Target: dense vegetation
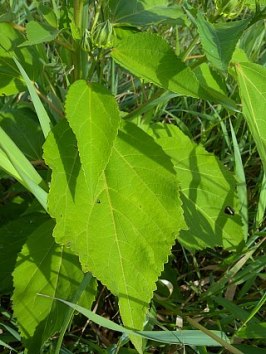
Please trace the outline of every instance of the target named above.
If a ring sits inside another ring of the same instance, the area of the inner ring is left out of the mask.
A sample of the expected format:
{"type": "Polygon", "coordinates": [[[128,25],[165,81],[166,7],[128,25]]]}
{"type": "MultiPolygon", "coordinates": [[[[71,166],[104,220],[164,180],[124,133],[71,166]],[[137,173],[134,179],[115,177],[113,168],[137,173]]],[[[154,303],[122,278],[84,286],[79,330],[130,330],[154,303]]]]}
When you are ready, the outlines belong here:
{"type": "Polygon", "coordinates": [[[1,0],[0,5],[0,291],[1,298],[0,343],[3,353],[176,353],[266,353],[265,283],[266,133],[266,90],[265,1],[207,1],[133,0],[13,1],[1,0]]]}

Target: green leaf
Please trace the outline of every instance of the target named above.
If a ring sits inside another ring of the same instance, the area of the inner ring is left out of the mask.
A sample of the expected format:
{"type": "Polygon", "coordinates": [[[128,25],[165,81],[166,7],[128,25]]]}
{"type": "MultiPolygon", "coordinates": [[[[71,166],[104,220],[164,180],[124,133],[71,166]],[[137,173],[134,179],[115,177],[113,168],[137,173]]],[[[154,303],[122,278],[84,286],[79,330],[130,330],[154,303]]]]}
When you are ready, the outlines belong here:
{"type": "Polygon", "coordinates": [[[183,203],[184,215],[186,223],[189,229],[181,231],[179,239],[187,248],[200,249],[208,247],[222,246],[226,248],[232,249],[236,248],[243,239],[243,234],[241,222],[241,218],[238,211],[238,199],[235,191],[236,183],[231,173],[225,169],[219,161],[213,155],[209,153],[201,146],[194,143],[175,126],[171,125],[156,124],[152,127],[153,131],[153,136],[157,138],[156,142],[161,145],[164,150],[172,159],[181,189],[181,198],[183,203]],[[230,215],[226,213],[227,206],[234,209],[234,215],[230,215]]]}
{"type": "Polygon", "coordinates": [[[157,24],[163,22],[169,21],[173,22],[177,24],[183,24],[186,18],[182,11],[180,6],[175,5],[169,6],[169,0],[133,0],[129,1],[125,0],[110,0],[108,4],[111,18],[111,22],[118,24],[125,24],[135,26],[144,26],[152,24],[157,24]]]}
{"type": "MultiPolygon", "coordinates": [[[[60,305],[55,301],[48,302],[37,294],[41,292],[53,297],[58,296],[72,300],[82,280],[84,275],[80,268],[78,259],[70,250],[56,244],[52,236],[52,232],[54,225],[53,221],[49,220],[34,230],[34,232],[28,237],[27,241],[18,257],[17,261],[16,268],[13,274],[14,284],[13,305],[14,313],[18,323],[22,338],[28,350],[28,354],[34,354],[40,351],[42,344],[51,336],[60,330],[66,312],[64,306],[60,305]]],[[[94,285],[89,289],[87,289],[80,301],[83,306],[90,307],[94,299],[95,292],[94,285]]]]}
{"type": "MultiPolygon", "coordinates": [[[[57,242],[61,244],[68,244],[80,258],[84,271],[89,270],[119,298],[120,311],[124,324],[131,328],[142,329],[149,302],[151,300],[157,279],[161,272],[170,252],[171,248],[180,229],[185,227],[180,203],[175,175],[171,162],[152,138],[131,123],[126,124],[119,132],[108,164],[99,182],[95,201],[91,202],[90,191],[87,187],[83,170],[85,165],[81,167],[77,150],[73,148],[76,143],[74,135],[67,125],[66,121],[62,121],[49,136],[44,146],[45,160],[53,170],[48,206],[51,216],[55,218],[57,222],[54,232],[57,242]]],[[[133,338],[135,346],[141,353],[141,343],[139,339],[133,338]]]]}
{"type": "Polygon", "coordinates": [[[42,43],[49,42],[55,39],[58,35],[59,31],[53,27],[52,27],[47,24],[41,23],[34,21],[30,21],[30,22],[26,24],[26,32],[28,40],[22,43],[20,46],[23,46],[34,45],[42,43]]]}
{"type": "Polygon", "coordinates": [[[13,57],[17,57],[27,72],[30,78],[33,80],[38,77],[40,70],[39,56],[34,48],[19,48],[18,46],[24,41],[24,37],[19,33],[8,23],[0,23],[0,95],[12,95],[25,90],[25,86],[22,80],[19,72],[13,60],[13,57]]]}
{"type": "Polygon", "coordinates": [[[215,24],[210,23],[200,14],[198,14],[197,21],[196,19],[199,34],[204,51],[210,63],[220,70],[226,71],[234,51],[237,43],[241,35],[247,26],[250,20],[245,20],[228,22],[215,24]]]}
{"type": "Polygon", "coordinates": [[[13,286],[11,273],[12,273],[15,267],[16,261],[17,256],[26,240],[27,236],[31,233],[43,222],[47,219],[47,215],[38,213],[26,216],[22,216],[6,224],[0,228],[0,270],[1,268],[0,277],[0,294],[8,294],[12,292],[12,288],[13,286]]]}
{"type": "Polygon", "coordinates": [[[15,178],[18,176],[17,180],[31,192],[33,193],[42,206],[46,209],[47,205],[47,201],[46,184],[38,173],[20,150],[0,126],[0,167],[5,169],[9,173],[10,171],[15,178]],[[5,153],[1,153],[2,150],[5,153]]]}
{"type": "Polygon", "coordinates": [[[243,107],[243,113],[246,119],[250,131],[256,144],[264,169],[264,173],[266,173],[266,120],[265,116],[266,94],[266,68],[256,64],[250,63],[239,63],[236,67],[240,91],[240,94],[243,107]]]}
{"type": "MultiPolygon", "coordinates": [[[[133,334],[144,338],[163,343],[174,344],[190,345],[203,346],[222,346],[214,340],[204,333],[198,330],[190,330],[168,331],[136,331],[123,327],[112,321],[103,317],[102,317],[87,309],[67,301],[57,298],[57,300],[69,306],[77,311],[81,313],[89,319],[100,326],[107,328],[113,331],[117,331],[131,335],[133,334]]],[[[223,332],[219,331],[210,331],[210,332],[229,343],[229,340],[223,332]]]]}
{"type": "Polygon", "coordinates": [[[0,125],[3,129],[9,136],[17,146],[23,153],[27,159],[31,161],[42,160],[42,145],[44,141],[40,127],[35,118],[36,118],[35,114],[29,109],[17,109],[15,110],[9,110],[4,112],[0,112],[0,125]]]}
{"type": "Polygon", "coordinates": [[[206,63],[202,63],[202,64],[198,66],[194,69],[194,73],[195,73],[199,81],[202,86],[208,87],[218,92],[222,95],[226,95],[226,86],[225,82],[222,77],[216,71],[212,70],[208,64],[206,63]]]}
{"type": "Polygon", "coordinates": [[[37,93],[34,85],[27,74],[23,67],[16,58],[13,58],[25,82],[29,91],[32,101],[33,104],[35,108],[43,133],[44,137],[48,137],[47,136],[51,128],[52,124],[48,115],[37,93]]]}
{"type": "Polygon", "coordinates": [[[90,191],[89,202],[91,203],[95,202],[95,192],[100,178],[108,162],[114,144],[114,140],[117,135],[120,118],[118,109],[114,97],[108,91],[98,84],[87,84],[86,81],[81,80],[75,82],[70,88],[67,96],[66,105],[66,113],[69,124],[76,136],[78,148],[86,182],[87,189],[90,191]]]}
{"type": "Polygon", "coordinates": [[[149,33],[137,33],[126,36],[122,36],[121,40],[117,40],[111,54],[115,61],[135,75],[153,83],[158,86],[181,95],[212,100],[228,107],[233,110],[236,110],[235,103],[230,99],[224,95],[210,87],[206,86],[204,82],[201,85],[194,72],[181,61],[176,55],[174,51],[165,40],[157,35],[149,33]]]}
{"type": "Polygon", "coordinates": [[[129,35],[118,41],[111,54],[115,61],[135,75],[140,77],[168,90],[184,95],[195,97],[199,97],[199,83],[195,75],[190,68],[185,65],[181,60],[176,57],[175,53],[165,40],[157,35],[149,33],[137,33],[135,34],[129,35]]]}
{"type": "Polygon", "coordinates": [[[255,338],[266,338],[266,322],[260,322],[262,323],[254,324],[249,324],[245,327],[240,330],[237,334],[239,337],[244,338],[254,339],[255,338]]]}

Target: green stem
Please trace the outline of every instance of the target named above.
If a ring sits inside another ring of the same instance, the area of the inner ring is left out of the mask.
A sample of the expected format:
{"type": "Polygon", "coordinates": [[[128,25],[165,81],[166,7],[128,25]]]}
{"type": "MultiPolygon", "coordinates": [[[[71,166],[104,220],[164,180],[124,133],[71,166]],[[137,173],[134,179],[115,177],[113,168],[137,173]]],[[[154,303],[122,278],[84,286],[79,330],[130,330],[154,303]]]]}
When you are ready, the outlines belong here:
{"type": "MultiPolygon", "coordinates": [[[[60,333],[56,346],[54,354],[60,354],[60,350],[62,345],[63,339],[69,325],[72,319],[72,317],[75,311],[74,309],[69,307],[66,311],[67,311],[63,322],[62,325],[60,333]]],[[[89,273],[84,274],[84,275],[83,279],[75,293],[73,297],[71,302],[76,304],[80,298],[83,292],[90,284],[93,278],[92,274],[88,272],[89,273]]]]}

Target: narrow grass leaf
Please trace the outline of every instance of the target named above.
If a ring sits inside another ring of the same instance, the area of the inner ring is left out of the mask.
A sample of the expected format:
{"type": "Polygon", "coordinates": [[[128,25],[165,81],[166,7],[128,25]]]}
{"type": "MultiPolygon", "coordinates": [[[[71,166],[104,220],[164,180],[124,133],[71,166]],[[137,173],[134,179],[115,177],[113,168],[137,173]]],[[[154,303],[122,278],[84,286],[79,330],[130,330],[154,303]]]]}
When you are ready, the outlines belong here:
{"type": "Polygon", "coordinates": [[[258,228],[264,220],[266,208],[266,173],[264,173],[263,176],[262,182],[260,186],[260,191],[258,205],[256,216],[256,227],[258,228]]]}
{"type": "Polygon", "coordinates": [[[28,89],[34,106],[41,126],[44,137],[46,138],[51,128],[52,124],[48,115],[40,99],[32,82],[24,69],[17,59],[14,57],[13,59],[15,62],[26,84],[28,89]]]}
{"type": "Polygon", "coordinates": [[[244,240],[247,241],[248,235],[248,204],[247,187],[246,182],[245,173],[242,161],[241,154],[239,147],[234,130],[234,129],[232,124],[230,120],[230,126],[232,138],[234,152],[235,174],[237,178],[237,189],[240,207],[239,213],[240,213],[242,220],[243,226],[244,240]]]}
{"type": "MultiPolygon", "coordinates": [[[[63,300],[59,298],[54,298],[57,300],[69,306],[75,310],[81,313],[89,319],[100,326],[110,329],[110,330],[128,334],[129,335],[133,334],[144,338],[163,343],[174,344],[190,345],[205,346],[220,346],[222,345],[209,336],[197,330],[188,330],[166,331],[138,331],[130,329],[126,327],[121,326],[110,320],[98,315],[91,311],[85,308],[67,301],[63,300]]],[[[229,342],[228,339],[224,333],[220,331],[209,331],[213,334],[227,342],[229,342]]],[[[41,293],[40,296],[49,297],[41,293]]]]}

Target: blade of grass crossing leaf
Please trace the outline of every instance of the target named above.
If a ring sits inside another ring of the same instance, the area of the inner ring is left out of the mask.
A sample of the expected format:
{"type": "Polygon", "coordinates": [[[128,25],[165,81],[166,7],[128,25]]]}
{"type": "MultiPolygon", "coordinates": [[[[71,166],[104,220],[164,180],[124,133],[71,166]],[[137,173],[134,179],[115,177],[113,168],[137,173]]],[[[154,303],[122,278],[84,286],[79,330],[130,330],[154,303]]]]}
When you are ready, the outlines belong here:
{"type": "Polygon", "coordinates": [[[22,184],[23,184],[23,181],[10,161],[5,152],[1,149],[0,150],[0,168],[7,172],[8,174],[12,176],[18,181],[22,184]]]}
{"type": "Polygon", "coordinates": [[[256,228],[258,228],[261,224],[264,219],[265,215],[266,207],[266,173],[264,173],[262,182],[260,190],[260,194],[259,198],[258,207],[256,215],[255,224],[256,222],[256,228]]]}
{"type": "Polygon", "coordinates": [[[191,318],[187,318],[187,321],[194,327],[199,329],[203,332],[205,333],[218,342],[222,346],[226,349],[231,353],[236,354],[243,354],[243,352],[242,352],[221,338],[220,338],[210,331],[191,318]]]}
{"type": "Polygon", "coordinates": [[[237,188],[238,195],[240,203],[240,214],[242,218],[243,225],[244,239],[246,242],[248,235],[248,207],[247,190],[245,174],[241,156],[241,154],[234,130],[230,119],[230,126],[232,138],[234,152],[235,172],[238,181],[237,188]]]}
{"type": "Polygon", "coordinates": [[[8,349],[17,353],[17,351],[13,348],[1,340],[0,341],[0,346],[4,346],[3,347],[8,349]]]}
{"type": "Polygon", "coordinates": [[[47,194],[45,190],[47,187],[45,183],[39,174],[16,145],[5,132],[0,126],[0,146],[8,158],[12,166],[15,170],[19,176],[18,182],[20,182],[29,190],[34,194],[46,211],[47,205],[47,194]]]}
{"type": "MultiPolygon", "coordinates": [[[[60,352],[64,336],[70,323],[70,322],[75,311],[73,308],[69,308],[66,312],[65,318],[62,324],[62,325],[54,354],[60,354],[60,352]]],[[[92,274],[90,273],[86,273],[72,300],[75,303],[77,303],[80,297],[83,292],[89,285],[93,278],[92,274]]]]}
{"type": "MultiPolygon", "coordinates": [[[[238,332],[240,332],[242,328],[246,326],[247,324],[256,314],[265,303],[266,301],[266,291],[260,300],[256,305],[252,311],[251,312],[247,319],[246,319],[242,325],[238,330],[238,332]]],[[[266,333],[265,336],[266,338],[266,333]]]]}
{"type": "MultiPolygon", "coordinates": [[[[110,320],[98,315],[91,311],[85,308],[67,301],[57,298],[53,298],[69,306],[82,314],[95,323],[111,330],[128,334],[132,334],[163,343],[193,345],[223,346],[228,340],[226,336],[223,332],[219,331],[208,331],[208,334],[201,333],[201,331],[188,330],[172,331],[135,331],[119,325],[110,320]],[[212,336],[209,336],[211,332],[212,336]],[[223,344],[221,345],[221,340],[223,344]]],[[[43,294],[38,295],[52,299],[51,297],[43,294]]],[[[239,351],[234,354],[241,354],[239,351]]]]}
{"type": "Polygon", "coordinates": [[[41,128],[45,138],[46,138],[51,129],[52,125],[49,117],[40,99],[32,82],[29,78],[27,74],[21,65],[17,60],[16,58],[13,58],[21,74],[24,79],[28,89],[34,106],[41,126],[41,128]]]}

